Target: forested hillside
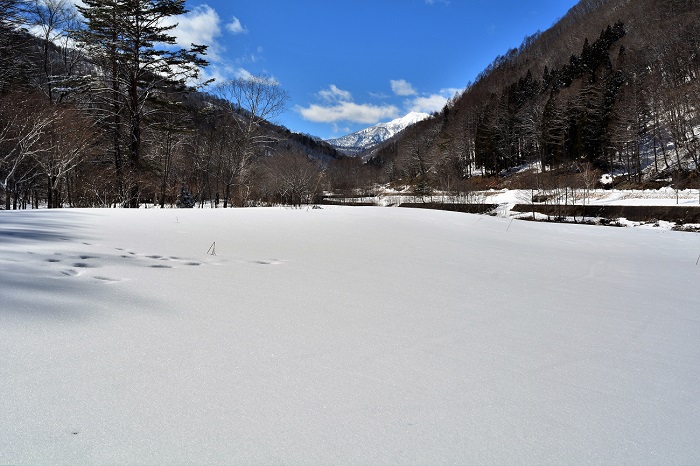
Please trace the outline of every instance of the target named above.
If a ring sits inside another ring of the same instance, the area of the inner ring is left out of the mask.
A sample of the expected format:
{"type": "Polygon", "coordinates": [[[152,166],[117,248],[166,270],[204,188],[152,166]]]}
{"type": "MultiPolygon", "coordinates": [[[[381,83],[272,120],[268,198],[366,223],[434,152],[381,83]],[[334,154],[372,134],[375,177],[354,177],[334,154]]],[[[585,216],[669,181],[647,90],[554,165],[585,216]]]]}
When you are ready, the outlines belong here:
{"type": "Polygon", "coordinates": [[[455,189],[462,183],[469,183],[475,175],[503,180],[516,171],[520,172],[517,182],[531,185],[545,182],[588,184],[602,172],[614,174],[618,182],[636,183],[653,180],[686,185],[697,183],[700,153],[700,81],[700,2],[692,0],[583,0],[548,30],[525,38],[521,46],[499,57],[440,112],[412,127],[374,153],[372,164],[380,169],[375,175],[383,179],[443,189],[455,189]]]}
{"type": "Polygon", "coordinates": [[[137,207],[143,203],[192,205],[193,200],[225,206],[267,202],[297,203],[312,197],[320,188],[322,166],[340,155],[327,144],[270,123],[284,109],[289,97],[276,81],[264,76],[203,84],[200,73],[206,65],[206,45],[193,45],[186,50],[177,46],[167,19],[185,13],[185,0],[85,0],[77,12],[70,2],[58,0],[0,0],[0,193],[5,209],[34,206],[116,206],[137,207]]]}

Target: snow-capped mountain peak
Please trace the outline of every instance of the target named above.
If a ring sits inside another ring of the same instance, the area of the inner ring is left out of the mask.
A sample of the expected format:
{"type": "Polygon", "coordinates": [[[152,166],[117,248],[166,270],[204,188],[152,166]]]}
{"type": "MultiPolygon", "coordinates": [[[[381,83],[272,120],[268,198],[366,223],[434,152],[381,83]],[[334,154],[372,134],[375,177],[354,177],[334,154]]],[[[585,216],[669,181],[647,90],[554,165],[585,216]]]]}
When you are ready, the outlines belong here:
{"type": "Polygon", "coordinates": [[[389,139],[409,126],[429,117],[429,113],[411,112],[403,117],[384,123],[380,123],[376,125],[342,137],[334,139],[330,139],[326,141],[340,151],[349,155],[356,155],[381,143],[389,139]]]}

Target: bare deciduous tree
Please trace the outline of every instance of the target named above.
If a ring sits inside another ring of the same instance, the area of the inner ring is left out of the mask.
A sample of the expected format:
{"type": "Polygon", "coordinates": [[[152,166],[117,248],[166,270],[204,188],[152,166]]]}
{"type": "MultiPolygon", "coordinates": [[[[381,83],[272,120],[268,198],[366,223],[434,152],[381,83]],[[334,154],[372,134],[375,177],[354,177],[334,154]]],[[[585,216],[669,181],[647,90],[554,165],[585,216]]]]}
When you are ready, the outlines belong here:
{"type": "Polygon", "coordinates": [[[47,184],[47,199],[49,208],[57,208],[62,206],[63,202],[62,196],[67,178],[72,171],[76,169],[90,152],[98,137],[94,122],[82,115],[77,109],[71,107],[55,109],[53,119],[46,129],[42,144],[43,150],[35,152],[33,156],[41,175],[45,177],[47,184]]]}
{"type": "Polygon", "coordinates": [[[47,95],[51,102],[61,102],[70,94],[87,88],[88,80],[82,77],[74,76],[79,65],[85,58],[80,48],[75,46],[75,35],[81,26],[78,14],[73,3],[68,0],[31,0],[26,8],[30,24],[40,34],[41,42],[41,70],[38,76],[38,85],[47,95]]]}
{"type": "Polygon", "coordinates": [[[223,182],[225,186],[224,208],[230,203],[231,187],[237,183],[240,187],[245,187],[250,170],[251,161],[265,150],[275,139],[264,127],[267,121],[272,120],[283,112],[289,97],[286,91],[281,88],[278,82],[268,76],[253,76],[246,78],[240,78],[220,83],[216,88],[217,95],[225,102],[226,108],[233,118],[232,136],[225,168],[223,182]]]}
{"type": "Polygon", "coordinates": [[[269,158],[265,162],[266,189],[280,201],[289,205],[297,206],[313,202],[314,198],[320,187],[322,172],[318,164],[313,162],[303,155],[288,153],[269,158]]]}
{"type": "Polygon", "coordinates": [[[0,101],[0,187],[5,193],[5,208],[10,209],[10,189],[34,173],[34,166],[26,163],[30,158],[38,157],[47,149],[40,143],[50,125],[57,120],[57,114],[54,108],[46,108],[37,101],[36,97],[31,95],[14,94],[6,97],[0,101]]]}

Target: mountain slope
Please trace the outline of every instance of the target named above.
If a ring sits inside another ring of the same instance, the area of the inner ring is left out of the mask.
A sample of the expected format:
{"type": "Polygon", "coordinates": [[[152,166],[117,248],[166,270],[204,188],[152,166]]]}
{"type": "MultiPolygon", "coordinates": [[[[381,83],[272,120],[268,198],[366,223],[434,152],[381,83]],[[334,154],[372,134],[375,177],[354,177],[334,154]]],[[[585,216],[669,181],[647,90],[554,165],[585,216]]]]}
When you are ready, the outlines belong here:
{"type": "Polygon", "coordinates": [[[338,138],[325,141],[344,154],[355,156],[364,151],[374,147],[389,139],[410,126],[429,117],[429,114],[417,112],[411,112],[405,116],[386,123],[381,123],[348,135],[338,138]]]}
{"type": "Polygon", "coordinates": [[[448,189],[454,186],[453,180],[481,176],[507,176],[518,167],[530,165],[541,171],[582,174],[582,167],[620,175],[616,181],[638,183],[650,180],[666,180],[673,176],[688,177],[694,186],[700,172],[700,150],[697,144],[697,132],[700,127],[697,98],[700,87],[700,3],[676,0],[582,0],[551,28],[526,38],[521,45],[496,58],[462,94],[431,119],[415,125],[392,140],[374,149],[371,165],[396,167],[384,181],[427,181],[437,188],[448,189]]]}

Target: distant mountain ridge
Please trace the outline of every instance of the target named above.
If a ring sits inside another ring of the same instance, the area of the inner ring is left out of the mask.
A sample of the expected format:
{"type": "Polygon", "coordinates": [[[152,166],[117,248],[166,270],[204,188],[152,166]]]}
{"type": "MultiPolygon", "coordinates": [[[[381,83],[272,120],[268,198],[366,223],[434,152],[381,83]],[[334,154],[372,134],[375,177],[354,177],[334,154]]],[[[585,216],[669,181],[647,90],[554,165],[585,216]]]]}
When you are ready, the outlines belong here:
{"type": "Polygon", "coordinates": [[[386,123],[381,123],[342,137],[333,139],[326,140],[326,142],[341,152],[351,156],[355,156],[382,143],[412,125],[429,117],[430,115],[426,113],[416,112],[411,112],[405,116],[386,123]]]}

